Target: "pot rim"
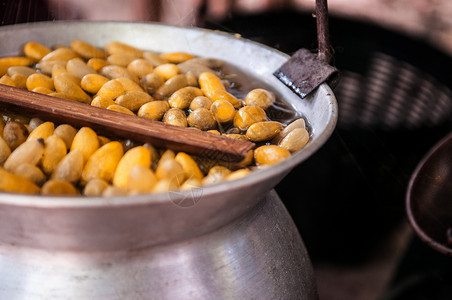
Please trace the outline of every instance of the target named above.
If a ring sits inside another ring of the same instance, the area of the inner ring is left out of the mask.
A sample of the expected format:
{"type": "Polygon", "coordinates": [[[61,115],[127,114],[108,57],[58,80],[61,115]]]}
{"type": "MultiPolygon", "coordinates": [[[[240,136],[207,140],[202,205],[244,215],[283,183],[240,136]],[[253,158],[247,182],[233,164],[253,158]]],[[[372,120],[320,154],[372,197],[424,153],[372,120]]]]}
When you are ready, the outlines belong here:
{"type": "MultiPolygon", "coordinates": [[[[338,112],[337,101],[330,87],[324,82],[314,93],[323,92],[328,98],[328,106],[329,112],[328,121],[323,132],[317,133],[314,140],[312,140],[301,150],[293,154],[288,158],[281,162],[264,169],[254,170],[248,175],[237,180],[222,182],[201,187],[203,196],[221,193],[244,186],[251,186],[258,182],[273,176],[273,174],[287,173],[314,153],[326,142],[333,132],[337,122],[338,112]]],[[[168,203],[170,200],[168,193],[146,194],[122,196],[102,197],[66,196],[56,196],[44,197],[40,195],[30,195],[6,193],[0,193],[0,204],[7,205],[48,208],[55,208],[59,207],[70,208],[81,208],[109,206],[110,207],[168,203]]],[[[29,28],[31,23],[34,29],[36,27],[53,25],[76,26],[90,24],[129,24],[170,28],[175,28],[212,34],[222,36],[229,39],[238,40],[248,44],[263,48],[275,55],[287,60],[289,55],[270,47],[257,42],[252,41],[230,33],[220,31],[194,27],[187,27],[150,22],[96,21],[43,21],[45,22],[28,23],[9,25],[0,27],[0,32],[9,30],[13,28],[29,28]]],[[[191,190],[185,191],[178,190],[170,193],[178,193],[182,197],[187,197],[191,195],[191,190]]],[[[301,101],[309,101],[309,97],[301,101]]]]}
{"type": "Polygon", "coordinates": [[[444,137],[438,142],[425,154],[416,167],[409,181],[406,194],[405,201],[405,208],[408,219],[411,226],[415,232],[420,238],[423,241],[427,244],[432,248],[441,253],[452,257],[452,248],[446,246],[430,236],[419,224],[416,216],[413,212],[413,207],[414,203],[413,198],[413,189],[416,185],[420,177],[419,175],[422,173],[427,164],[431,161],[432,157],[448,143],[452,138],[452,132],[444,137]]]}

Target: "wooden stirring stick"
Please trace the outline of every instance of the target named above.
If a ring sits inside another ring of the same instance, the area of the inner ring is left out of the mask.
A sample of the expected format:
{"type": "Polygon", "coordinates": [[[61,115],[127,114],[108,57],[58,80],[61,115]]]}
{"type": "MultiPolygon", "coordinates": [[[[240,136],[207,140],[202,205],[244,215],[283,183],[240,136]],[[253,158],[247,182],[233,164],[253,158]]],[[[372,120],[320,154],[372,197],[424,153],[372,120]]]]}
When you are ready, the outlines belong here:
{"type": "Polygon", "coordinates": [[[181,151],[210,158],[229,161],[238,161],[244,158],[250,150],[254,148],[255,144],[247,141],[230,138],[202,131],[171,125],[165,123],[92,106],[86,104],[54,97],[0,84],[0,106],[24,115],[35,116],[58,123],[65,123],[80,127],[87,126],[94,130],[113,137],[128,139],[139,142],[148,142],[157,147],[167,148],[177,151],[181,151]]]}

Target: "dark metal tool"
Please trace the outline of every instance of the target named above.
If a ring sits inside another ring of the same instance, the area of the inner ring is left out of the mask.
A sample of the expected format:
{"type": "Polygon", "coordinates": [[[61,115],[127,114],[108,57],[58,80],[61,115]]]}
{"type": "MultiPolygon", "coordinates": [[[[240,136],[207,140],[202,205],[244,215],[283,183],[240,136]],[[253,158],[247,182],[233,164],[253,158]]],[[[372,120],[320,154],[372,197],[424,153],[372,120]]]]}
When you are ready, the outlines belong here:
{"type": "Polygon", "coordinates": [[[336,84],[339,73],[337,69],[329,64],[333,56],[333,51],[330,45],[329,39],[328,16],[327,0],[316,0],[316,14],[318,45],[318,53],[314,53],[307,49],[302,48],[294,53],[289,60],[280,67],[274,74],[280,80],[302,98],[304,98],[314,90],[321,84],[325,82],[332,86],[336,84]]]}

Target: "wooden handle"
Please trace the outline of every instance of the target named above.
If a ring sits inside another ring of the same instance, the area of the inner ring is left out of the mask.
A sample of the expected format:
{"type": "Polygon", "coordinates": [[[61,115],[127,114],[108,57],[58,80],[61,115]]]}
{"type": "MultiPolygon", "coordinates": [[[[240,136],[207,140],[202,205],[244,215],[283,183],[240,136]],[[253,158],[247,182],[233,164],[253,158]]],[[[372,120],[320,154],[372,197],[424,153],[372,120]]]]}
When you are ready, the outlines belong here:
{"type": "Polygon", "coordinates": [[[54,97],[0,84],[0,107],[17,112],[26,116],[36,116],[42,119],[60,123],[65,123],[80,127],[87,126],[100,133],[111,137],[128,139],[139,142],[148,142],[157,147],[168,148],[177,151],[181,151],[214,159],[230,161],[238,161],[244,158],[250,150],[254,148],[255,144],[247,141],[234,139],[197,130],[171,125],[161,122],[95,107],[86,104],[54,97]]]}
{"type": "Polygon", "coordinates": [[[329,37],[328,14],[327,0],[316,0],[316,22],[317,26],[318,48],[319,46],[318,53],[318,58],[328,64],[331,62],[333,55],[333,51],[330,44],[329,37]]]}

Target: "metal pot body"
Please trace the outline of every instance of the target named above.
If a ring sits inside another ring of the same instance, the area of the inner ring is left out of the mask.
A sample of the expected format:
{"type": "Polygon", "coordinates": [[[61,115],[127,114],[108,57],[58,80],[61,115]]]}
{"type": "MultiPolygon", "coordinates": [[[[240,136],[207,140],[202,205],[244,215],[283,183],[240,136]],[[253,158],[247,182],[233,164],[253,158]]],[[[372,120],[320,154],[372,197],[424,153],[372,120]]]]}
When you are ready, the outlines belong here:
{"type": "Polygon", "coordinates": [[[53,286],[46,289],[48,295],[66,285],[63,281],[72,282],[74,287],[62,298],[70,298],[82,281],[95,297],[102,295],[120,298],[127,292],[138,292],[129,298],[151,298],[149,294],[170,296],[180,299],[176,291],[180,282],[181,291],[193,291],[184,298],[200,298],[212,293],[213,297],[252,298],[247,296],[256,291],[258,300],[277,294],[279,287],[295,280],[300,287],[307,286],[306,295],[311,295],[313,278],[308,259],[301,241],[289,242],[295,230],[287,213],[262,214],[266,217],[254,225],[242,227],[238,225],[253,222],[253,211],[263,205],[262,200],[291,169],[306,159],[321,147],[333,132],[337,118],[337,103],[328,85],[322,85],[308,99],[301,100],[271,74],[287,60],[288,56],[273,49],[232,35],[207,30],[146,23],[88,22],[46,22],[0,27],[0,55],[16,55],[23,44],[29,41],[37,41],[46,45],[67,44],[74,40],[83,40],[99,46],[115,40],[124,42],[140,48],[158,52],[184,51],[205,57],[219,58],[266,85],[308,121],[311,131],[311,140],[305,148],[284,161],[272,167],[256,171],[241,180],[221,183],[190,191],[176,192],[166,194],[103,198],[63,198],[0,194],[0,235],[2,263],[1,278],[9,278],[0,289],[14,298],[25,298],[39,294],[34,285],[27,289],[27,283],[36,280],[47,282],[53,271],[62,268],[53,286]],[[231,284],[223,291],[219,282],[227,274],[231,284]],[[253,232],[257,233],[256,243],[245,245],[253,232]],[[246,257],[256,256],[261,265],[252,260],[246,269],[246,257]],[[235,267],[227,266],[221,261],[227,257],[235,267]],[[197,273],[204,274],[192,282],[189,289],[189,282],[197,273]],[[15,275],[13,265],[24,267],[15,275]],[[268,278],[278,278],[280,284],[276,284],[268,278]],[[87,271],[96,269],[94,273],[84,274],[85,266],[87,271]],[[164,276],[165,282],[161,281],[162,274],[173,274],[164,276]],[[270,286],[264,290],[260,283],[270,286]],[[287,237],[286,245],[281,241],[287,237]],[[247,287],[250,294],[244,294],[247,287]]]}
{"type": "Polygon", "coordinates": [[[282,203],[273,190],[244,216],[211,233],[177,243],[132,250],[101,252],[56,251],[2,245],[0,257],[0,299],[177,299],[317,299],[316,287],[311,264],[302,241],[295,226],[282,203]]]}

